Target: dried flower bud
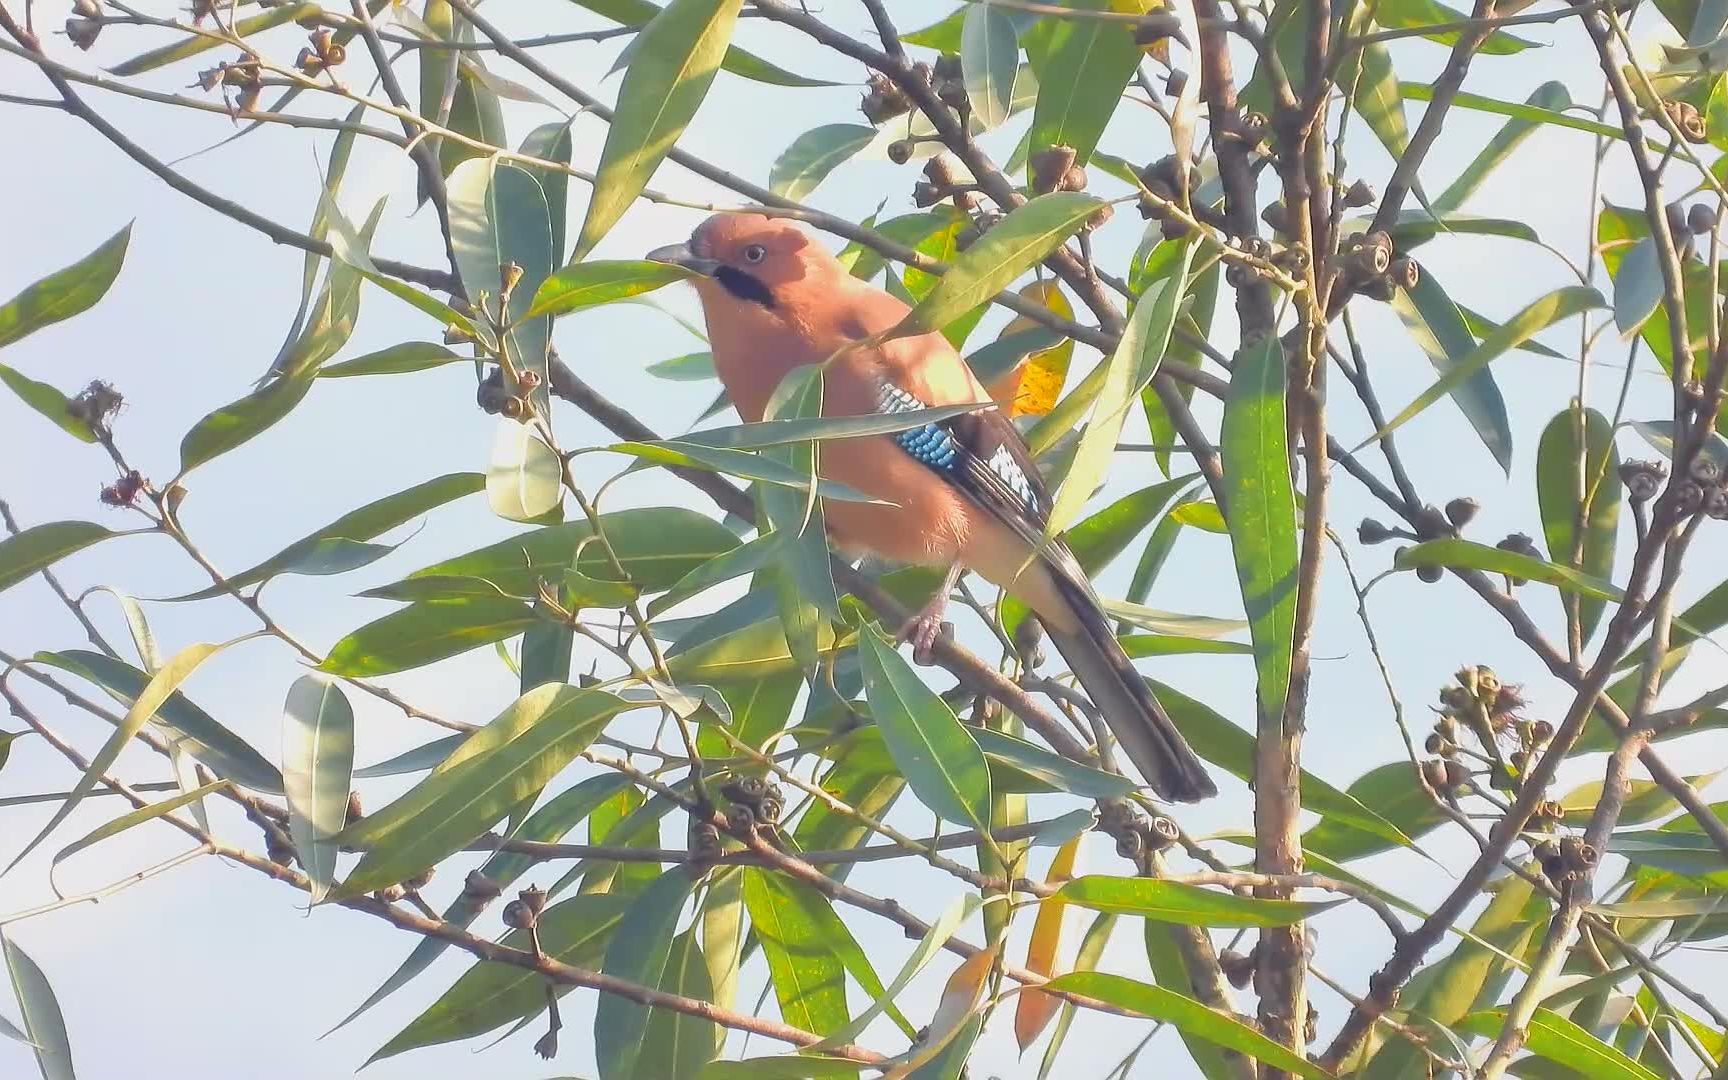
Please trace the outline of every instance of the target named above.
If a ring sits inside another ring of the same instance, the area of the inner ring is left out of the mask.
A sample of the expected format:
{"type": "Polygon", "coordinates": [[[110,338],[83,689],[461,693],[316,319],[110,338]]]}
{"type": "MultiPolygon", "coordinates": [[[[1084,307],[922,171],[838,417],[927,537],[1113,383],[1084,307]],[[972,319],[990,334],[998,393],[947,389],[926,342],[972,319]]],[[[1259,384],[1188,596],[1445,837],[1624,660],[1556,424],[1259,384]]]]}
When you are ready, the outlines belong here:
{"type": "Polygon", "coordinates": [[[74,0],[72,7],[73,14],[87,18],[100,18],[102,14],[101,7],[98,0],[74,0]]]}
{"type": "Polygon", "coordinates": [[[1400,257],[1392,260],[1389,271],[1390,280],[1398,287],[1407,291],[1413,289],[1420,283],[1420,266],[1413,259],[1406,257],[1400,257]]]}
{"type": "Polygon", "coordinates": [[[542,379],[537,371],[530,369],[524,369],[518,372],[518,388],[521,394],[526,395],[531,394],[541,385],[542,379]]]}
{"type": "Polygon", "coordinates": [[[1728,488],[1717,488],[1712,490],[1707,494],[1704,506],[1704,511],[1707,516],[1715,520],[1728,520],[1728,488]]]}
{"type": "Polygon", "coordinates": [[[478,869],[470,870],[464,881],[463,895],[472,902],[485,903],[501,895],[501,887],[498,882],[478,869]]]}
{"type": "Polygon", "coordinates": [[[67,414],[94,429],[106,430],[123,405],[123,397],[109,384],[100,380],[94,380],[82,391],[67,403],[67,414]]]}
{"type": "Polygon", "coordinates": [[[1294,235],[1286,205],[1281,201],[1275,201],[1268,204],[1262,211],[1261,216],[1262,221],[1277,234],[1288,236],[1294,235]]]}
{"type": "Polygon", "coordinates": [[[942,202],[946,196],[944,192],[928,181],[921,180],[915,183],[912,193],[914,205],[919,208],[928,208],[942,202]]]}
{"type": "Polygon", "coordinates": [[[1468,497],[1459,497],[1448,502],[1445,507],[1445,514],[1448,520],[1456,527],[1462,528],[1475,518],[1481,506],[1475,499],[1468,497]]]}
{"type": "Polygon", "coordinates": [[[1358,542],[1364,545],[1377,545],[1393,538],[1395,534],[1382,523],[1372,518],[1363,518],[1358,527],[1358,542]]]}
{"type": "Polygon", "coordinates": [[[1683,517],[1691,515],[1703,510],[1705,502],[1705,488],[1695,481],[1687,480],[1675,485],[1675,509],[1677,514],[1683,517]]]}
{"type": "Polygon", "coordinates": [[[1429,735],[1425,740],[1424,748],[1427,753],[1441,757],[1450,756],[1453,749],[1452,744],[1436,732],[1429,735]]]}
{"type": "Polygon", "coordinates": [[[1463,787],[1469,780],[1469,770],[1464,764],[1455,760],[1447,760],[1445,764],[1445,775],[1446,783],[1445,790],[1451,791],[1463,787]]]}
{"type": "Polygon", "coordinates": [[[1220,969],[1230,983],[1237,989],[1245,989],[1252,980],[1256,965],[1255,958],[1250,954],[1246,955],[1232,950],[1226,950],[1218,954],[1218,961],[1220,969]]]}
{"type": "Polygon", "coordinates": [[[1694,457],[1688,468],[1688,475],[1697,482],[1708,487],[1721,483],[1723,479],[1723,465],[1721,460],[1709,452],[1701,452],[1694,457]]]}
{"type": "Polygon", "coordinates": [[[1381,275],[1363,282],[1360,288],[1360,292],[1371,299],[1384,303],[1390,303],[1396,296],[1396,287],[1389,276],[1381,275]]]}
{"type": "Polygon", "coordinates": [[[1665,101],[1663,105],[1664,110],[1683,138],[1692,144],[1701,144],[1708,141],[1706,127],[1703,119],[1696,107],[1686,101],[1665,101]]]}
{"type": "Polygon", "coordinates": [[[506,903],[502,913],[502,921],[511,928],[525,930],[532,928],[537,920],[537,914],[519,898],[506,903]]]}
{"type": "Polygon", "coordinates": [[[1711,233],[1717,225],[1717,213],[1714,207],[1706,203],[1698,203],[1690,207],[1686,216],[1686,224],[1691,232],[1701,236],[1711,233]]]}
{"type": "Polygon", "coordinates": [[[871,123],[879,125],[896,116],[902,115],[910,110],[911,102],[894,82],[881,73],[871,72],[868,81],[868,90],[861,102],[860,109],[871,123]]]}
{"type": "Polygon", "coordinates": [[[1667,471],[1665,464],[1659,461],[1625,461],[1619,468],[1620,479],[1627,489],[1628,497],[1635,502],[1643,502],[1655,497],[1659,492],[1667,471]]]}
{"type": "Polygon", "coordinates": [[[1421,764],[1421,774],[1423,782],[1436,792],[1443,793],[1451,790],[1455,785],[1450,782],[1448,762],[1438,759],[1426,759],[1421,764]]]}
{"type": "Polygon", "coordinates": [[[407,892],[401,884],[394,884],[375,891],[373,895],[376,900],[386,904],[392,904],[402,899],[407,892]]]}
{"type": "Polygon", "coordinates": [[[1029,159],[1033,190],[1039,194],[1051,193],[1060,186],[1067,172],[1076,165],[1077,153],[1071,145],[1051,145],[1032,155],[1029,159]]]}
{"type": "Polygon", "coordinates": [[[910,161],[915,151],[915,143],[909,139],[901,139],[890,143],[886,151],[889,159],[896,165],[903,165],[910,161]]]}
{"type": "Polygon", "coordinates": [[[500,296],[506,303],[523,276],[524,272],[523,267],[513,262],[506,262],[501,264],[499,270],[501,290],[500,296]]]}
{"type": "Polygon", "coordinates": [[[1419,580],[1430,584],[1440,582],[1445,574],[1443,568],[1438,565],[1427,564],[1416,567],[1416,574],[1419,580]]]}
{"type": "Polygon", "coordinates": [[[1377,200],[1377,196],[1373,188],[1365,181],[1359,179],[1346,190],[1343,196],[1343,205],[1348,208],[1361,208],[1374,204],[1377,200]]]}
{"type": "Polygon", "coordinates": [[[536,886],[532,885],[518,892],[518,899],[536,916],[544,910],[548,896],[545,891],[536,886]]]}
{"type": "Polygon", "coordinates": [[[78,49],[87,51],[94,45],[103,26],[102,22],[97,19],[74,17],[67,18],[64,28],[66,36],[78,49]]]}

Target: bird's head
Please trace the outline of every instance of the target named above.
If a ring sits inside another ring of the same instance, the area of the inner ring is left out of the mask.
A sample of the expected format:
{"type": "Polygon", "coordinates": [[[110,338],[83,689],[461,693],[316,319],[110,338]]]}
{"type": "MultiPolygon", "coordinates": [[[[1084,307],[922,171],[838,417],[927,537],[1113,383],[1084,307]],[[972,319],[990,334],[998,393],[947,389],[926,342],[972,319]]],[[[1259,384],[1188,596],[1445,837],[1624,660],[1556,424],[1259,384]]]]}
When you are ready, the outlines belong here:
{"type": "Polygon", "coordinates": [[[796,301],[797,295],[819,289],[826,278],[845,273],[830,253],[793,222],[751,213],[735,212],[716,214],[699,225],[687,243],[658,248],[647,255],[650,260],[677,265],[695,273],[697,290],[709,312],[734,306],[776,310],[796,301]]]}

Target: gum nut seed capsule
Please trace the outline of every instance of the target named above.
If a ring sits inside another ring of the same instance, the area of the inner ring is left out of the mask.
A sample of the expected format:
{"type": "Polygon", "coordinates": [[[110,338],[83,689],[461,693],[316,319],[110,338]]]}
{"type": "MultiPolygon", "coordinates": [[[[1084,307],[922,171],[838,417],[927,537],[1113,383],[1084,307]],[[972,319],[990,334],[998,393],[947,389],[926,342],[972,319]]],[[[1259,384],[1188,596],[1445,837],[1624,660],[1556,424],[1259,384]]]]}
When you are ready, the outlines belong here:
{"type": "Polygon", "coordinates": [[[1178,240],[1190,234],[1191,228],[1187,223],[1173,217],[1166,217],[1160,221],[1161,234],[1168,240],[1178,240]]]}
{"type": "Polygon", "coordinates": [[[1346,190],[1343,200],[1346,208],[1360,208],[1375,204],[1377,196],[1372,186],[1365,181],[1359,179],[1346,190]]]}
{"type": "Polygon", "coordinates": [[[508,902],[505,906],[502,913],[502,920],[506,925],[515,929],[529,929],[536,923],[536,915],[528,906],[519,899],[515,899],[508,902]]]}
{"type": "Polygon", "coordinates": [[[1442,567],[1432,564],[1419,566],[1415,572],[1421,581],[1432,584],[1440,581],[1444,573],[1442,567]]]}
{"type": "Polygon", "coordinates": [[[1358,526],[1357,534],[1359,542],[1365,545],[1376,545],[1393,538],[1393,533],[1382,523],[1375,519],[1365,517],[1358,526]]]}
{"type": "Polygon", "coordinates": [[[1707,203],[1700,202],[1690,207],[1687,213],[1687,225],[1694,234],[1703,235],[1710,233],[1715,229],[1717,222],[1717,211],[1707,203]]]}
{"type": "Polygon", "coordinates": [[[1443,792],[1449,790],[1452,786],[1449,781],[1447,762],[1437,759],[1427,759],[1422,762],[1421,773],[1424,782],[1436,791],[1443,792]]]}
{"type": "Polygon", "coordinates": [[[1468,782],[1469,774],[1467,767],[1460,762],[1453,760],[1445,761],[1446,779],[1445,790],[1452,790],[1462,787],[1468,782]]]}
{"type": "Polygon", "coordinates": [[[478,869],[470,870],[464,881],[464,893],[468,896],[483,900],[489,900],[501,894],[501,887],[498,882],[478,869]]]}
{"type": "Polygon", "coordinates": [[[945,196],[935,185],[925,180],[921,180],[915,183],[912,194],[914,205],[919,208],[927,208],[942,202],[945,196]]]}
{"type": "Polygon", "coordinates": [[[1473,520],[1480,508],[1480,504],[1475,499],[1468,497],[1459,497],[1448,502],[1445,507],[1445,514],[1447,518],[1453,525],[1461,528],[1473,520]]]}
{"type": "Polygon", "coordinates": [[[547,899],[547,893],[537,886],[530,886],[518,892],[518,897],[531,911],[537,915],[544,909],[547,899]]]}
{"type": "Polygon", "coordinates": [[[1664,212],[1668,228],[1671,234],[1678,238],[1690,235],[1692,230],[1687,222],[1685,209],[1677,202],[1667,204],[1664,208],[1664,212]]]}
{"type": "Polygon", "coordinates": [[[1282,201],[1275,201],[1267,205],[1262,212],[1261,217],[1264,223],[1275,232],[1284,235],[1288,235],[1292,233],[1287,209],[1282,201]]]}
{"type": "Polygon", "coordinates": [[[894,164],[903,165],[910,161],[915,151],[915,144],[908,138],[891,142],[887,148],[887,155],[894,164]]]}
{"type": "Polygon", "coordinates": [[[381,902],[388,904],[394,903],[402,899],[405,894],[405,888],[400,884],[394,884],[385,888],[377,890],[373,894],[375,898],[381,902]]]}
{"type": "Polygon", "coordinates": [[[1710,486],[1720,483],[1723,478],[1723,466],[1721,461],[1712,454],[1702,452],[1695,456],[1689,466],[1688,473],[1692,479],[1703,485],[1710,486]]]}
{"type": "Polygon", "coordinates": [[[1414,289],[1420,282],[1420,267],[1414,260],[1406,257],[1400,257],[1392,261],[1389,272],[1394,283],[1400,288],[1407,290],[1414,289]]]}
{"type": "Polygon", "coordinates": [[[1076,165],[1077,151],[1071,146],[1058,144],[1049,146],[1033,155],[1030,160],[1032,183],[1034,190],[1041,195],[1057,189],[1069,169],[1076,165]]]}
{"type": "Polygon", "coordinates": [[[526,403],[519,397],[510,397],[502,400],[500,412],[506,417],[512,419],[522,419],[527,413],[526,403]]]}
{"type": "Polygon", "coordinates": [[[1088,184],[1088,176],[1085,170],[1078,166],[1072,166],[1063,175],[1059,186],[1061,190],[1075,192],[1084,191],[1088,184]]]}
{"type": "Polygon", "coordinates": [[[1389,276],[1382,275],[1373,278],[1364,283],[1362,287],[1363,294],[1379,302],[1386,303],[1390,302],[1396,297],[1396,288],[1389,276]]]}

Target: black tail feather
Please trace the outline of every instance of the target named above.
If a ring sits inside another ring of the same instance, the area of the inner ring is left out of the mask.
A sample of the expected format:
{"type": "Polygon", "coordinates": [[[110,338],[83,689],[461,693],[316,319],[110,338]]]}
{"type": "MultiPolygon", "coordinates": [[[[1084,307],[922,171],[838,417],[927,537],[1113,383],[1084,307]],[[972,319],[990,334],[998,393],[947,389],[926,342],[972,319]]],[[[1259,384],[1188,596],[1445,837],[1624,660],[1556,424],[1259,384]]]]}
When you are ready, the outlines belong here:
{"type": "Polygon", "coordinates": [[[1149,785],[1162,799],[1194,803],[1218,793],[1203,765],[1150,690],[1121,647],[1089,586],[1052,567],[1054,577],[1080,620],[1080,632],[1066,635],[1049,629],[1050,637],[1102,714],[1118,742],[1149,785]]]}

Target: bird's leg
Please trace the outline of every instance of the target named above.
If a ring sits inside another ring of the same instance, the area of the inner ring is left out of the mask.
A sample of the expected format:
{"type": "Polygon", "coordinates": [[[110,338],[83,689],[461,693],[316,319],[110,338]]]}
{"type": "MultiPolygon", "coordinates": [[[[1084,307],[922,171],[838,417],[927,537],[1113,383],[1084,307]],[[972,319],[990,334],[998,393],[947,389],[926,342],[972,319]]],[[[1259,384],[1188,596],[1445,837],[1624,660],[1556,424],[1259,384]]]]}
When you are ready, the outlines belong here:
{"type": "Polygon", "coordinates": [[[913,643],[913,661],[923,666],[933,663],[933,646],[946,633],[952,634],[952,626],[943,619],[950,595],[964,569],[957,561],[950,565],[945,572],[941,583],[933,599],[906,622],[900,630],[899,639],[913,643]]]}

